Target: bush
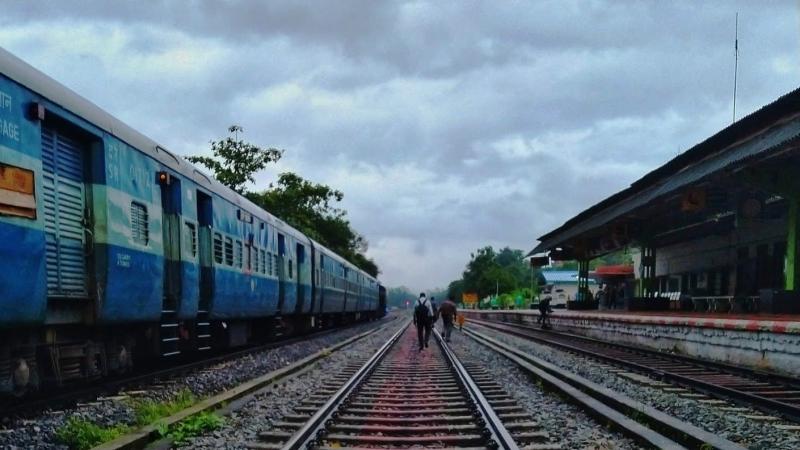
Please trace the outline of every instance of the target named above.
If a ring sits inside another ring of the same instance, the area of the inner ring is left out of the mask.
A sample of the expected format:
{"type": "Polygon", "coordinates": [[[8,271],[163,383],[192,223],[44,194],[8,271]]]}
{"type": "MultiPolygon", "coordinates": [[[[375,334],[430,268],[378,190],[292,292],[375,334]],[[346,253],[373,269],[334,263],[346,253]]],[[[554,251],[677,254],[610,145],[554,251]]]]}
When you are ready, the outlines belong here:
{"type": "Polygon", "coordinates": [[[86,450],[108,441],[112,440],[127,432],[129,427],[120,425],[109,427],[102,427],[94,423],[74,417],[70,417],[67,422],[56,431],[56,440],[60,443],[67,446],[71,449],[78,450],[86,450]]]}

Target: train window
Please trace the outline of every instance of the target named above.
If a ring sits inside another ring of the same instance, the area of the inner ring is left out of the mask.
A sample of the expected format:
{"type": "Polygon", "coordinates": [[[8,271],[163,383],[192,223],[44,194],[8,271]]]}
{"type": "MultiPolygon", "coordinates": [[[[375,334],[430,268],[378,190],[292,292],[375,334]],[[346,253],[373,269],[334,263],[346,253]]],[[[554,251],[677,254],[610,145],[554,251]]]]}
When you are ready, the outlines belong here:
{"type": "Polygon", "coordinates": [[[242,242],[237,240],[235,250],[236,250],[235,255],[235,265],[236,267],[241,269],[243,266],[243,251],[242,242]]]}
{"type": "Polygon", "coordinates": [[[273,264],[274,276],[278,276],[279,272],[279,261],[278,256],[277,254],[273,254],[273,264]]]}
{"type": "Polygon", "coordinates": [[[225,239],[225,264],[231,266],[233,265],[233,242],[231,238],[227,237],[225,239]]]}
{"type": "Polygon", "coordinates": [[[262,250],[259,250],[260,254],[260,272],[263,274],[267,273],[266,272],[266,261],[265,252],[262,248],[262,250]]]}
{"type": "Polygon", "coordinates": [[[293,279],[293,269],[292,260],[288,260],[288,277],[289,279],[293,279]]]}
{"type": "Polygon", "coordinates": [[[147,209],[145,205],[135,202],[131,202],[130,210],[131,212],[131,228],[133,241],[138,244],[147,245],[149,241],[149,227],[147,209]]]}
{"type": "Polygon", "coordinates": [[[223,251],[222,236],[218,233],[214,233],[214,259],[217,264],[223,264],[223,251]]]}
{"type": "Polygon", "coordinates": [[[267,252],[267,266],[268,264],[267,271],[267,275],[272,276],[273,272],[273,263],[272,254],[271,252],[267,252]]]}
{"type": "Polygon", "coordinates": [[[197,254],[197,233],[195,223],[185,222],[184,237],[184,246],[188,255],[194,258],[197,254]]]}
{"type": "Polygon", "coordinates": [[[247,250],[246,253],[247,261],[246,265],[247,269],[254,272],[258,272],[258,250],[249,245],[245,245],[247,250]]]}

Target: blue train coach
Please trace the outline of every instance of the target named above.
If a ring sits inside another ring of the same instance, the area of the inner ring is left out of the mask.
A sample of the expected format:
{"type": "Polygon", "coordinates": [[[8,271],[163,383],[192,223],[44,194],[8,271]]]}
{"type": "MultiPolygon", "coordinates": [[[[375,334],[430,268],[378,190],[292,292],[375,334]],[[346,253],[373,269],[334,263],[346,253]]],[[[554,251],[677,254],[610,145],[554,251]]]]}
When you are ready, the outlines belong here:
{"type": "Polygon", "coordinates": [[[0,48],[0,392],[12,392],[100,377],[110,372],[126,371],[141,360],[243,345],[254,340],[343,322],[379,317],[385,309],[385,292],[376,279],[203,173],[170,152],[4,50],[0,48]]]}

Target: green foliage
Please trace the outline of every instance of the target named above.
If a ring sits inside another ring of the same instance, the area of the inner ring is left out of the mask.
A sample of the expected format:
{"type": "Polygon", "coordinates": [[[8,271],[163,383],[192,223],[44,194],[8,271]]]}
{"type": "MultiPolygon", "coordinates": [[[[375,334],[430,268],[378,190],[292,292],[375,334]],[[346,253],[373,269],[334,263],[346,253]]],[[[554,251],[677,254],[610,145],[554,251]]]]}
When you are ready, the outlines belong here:
{"type": "Polygon", "coordinates": [[[244,187],[248,182],[253,183],[255,173],[265,168],[269,163],[279,161],[284,151],[272,148],[265,149],[239,139],[240,126],[234,125],[228,128],[233,135],[219,141],[211,141],[213,157],[201,156],[191,156],[187,158],[190,162],[204,165],[212,171],[217,180],[251,200],[255,204],[275,215],[343,257],[372,276],[379,275],[379,269],[374,261],[365,256],[368,244],[366,240],[352,228],[344,210],[334,206],[343,199],[343,193],[328,186],[309,181],[294,173],[281,173],[276,183],[270,184],[268,189],[261,192],[247,192],[244,187]]]}
{"type": "Polygon", "coordinates": [[[224,419],[213,413],[207,412],[201,412],[186,419],[170,427],[162,423],[157,424],[157,431],[161,437],[168,437],[172,439],[175,445],[182,445],[188,443],[188,439],[219,428],[224,424],[224,419]]]}
{"type": "Polygon", "coordinates": [[[343,257],[372,276],[377,276],[379,272],[377,265],[364,255],[368,246],[367,241],[352,228],[346,216],[346,212],[334,205],[343,199],[343,193],[328,186],[312,182],[292,173],[281,173],[276,183],[270,184],[269,189],[261,192],[245,194],[251,201],[280,218],[343,257]]]}
{"type": "Polygon", "coordinates": [[[156,401],[148,399],[134,401],[131,405],[134,411],[137,425],[147,425],[153,423],[162,418],[167,417],[189,407],[198,401],[189,389],[181,389],[173,399],[166,401],[156,401]]]}
{"type": "Polygon", "coordinates": [[[227,130],[234,135],[218,141],[211,141],[211,148],[213,157],[201,156],[190,156],[186,158],[191,162],[203,165],[212,171],[217,180],[239,193],[244,193],[245,184],[254,182],[254,173],[264,169],[271,162],[279,161],[284,151],[273,148],[265,149],[239,139],[238,133],[243,131],[242,127],[233,124],[227,130]]]}
{"type": "Polygon", "coordinates": [[[461,283],[451,283],[450,287],[452,291],[459,289],[463,292],[476,292],[480,298],[497,293],[510,293],[518,289],[541,283],[539,270],[534,270],[523,260],[524,256],[523,251],[506,247],[497,252],[490,246],[486,246],[471,255],[471,260],[467,265],[462,277],[461,283]]]}
{"type": "Polygon", "coordinates": [[[98,445],[112,440],[127,432],[129,428],[123,425],[119,425],[110,427],[102,427],[94,423],[75,417],[70,417],[65,424],[56,430],[56,440],[60,443],[74,450],[82,450],[89,449],[98,445]]]}

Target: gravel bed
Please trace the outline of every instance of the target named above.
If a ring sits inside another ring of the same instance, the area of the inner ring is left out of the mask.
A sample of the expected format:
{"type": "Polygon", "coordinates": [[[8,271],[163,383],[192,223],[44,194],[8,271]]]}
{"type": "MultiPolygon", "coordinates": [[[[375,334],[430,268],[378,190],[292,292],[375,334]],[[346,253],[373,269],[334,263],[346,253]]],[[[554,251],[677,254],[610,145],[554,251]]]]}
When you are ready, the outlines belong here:
{"type": "Polygon", "coordinates": [[[542,431],[548,432],[552,443],[561,444],[564,449],[592,449],[596,450],[625,449],[637,449],[642,448],[633,441],[602,426],[575,406],[567,403],[556,396],[540,389],[532,378],[511,361],[455,330],[450,345],[460,358],[479,362],[499,380],[508,394],[512,396],[541,426],[542,431]]]}
{"type": "Polygon", "coordinates": [[[728,403],[715,405],[701,403],[699,398],[695,399],[683,397],[677,393],[665,391],[659,388],[637,383],[609,371],[608,366],[588,358],[569,354],[559,350],[500,332],[480,327],[475,327],[481,332],[597,383],[671,415],[750,449],[793,450],[800,448],[800,432],[780,429],[774,425],[779,424],[788,425],[782,421],[773,422],[757,421],[744,416],[749,415],[765,415],[748,407],[742,411],[725,411],[720,408],[736,406],[728,403]]]}
{"type": "MultiPolygon", "coordinates": [[[[285,366],[345,339],[375,327],[385,322],[370,322],[300,342],[240,358],[200,370],[175,381],[165,380],[143,390],[134,398],[160,400],[172,398],[179,390],[188,389],[199,398],[217,394],[240,383],[285,366]]],[[[6,419],[5,423],[0,424],[0,449],[65,449],[68,448],[55,442],[55,433],[71,416],[93,422],[102,426],[111,426],[117,424],[133,424],[135,415],[127,399],[109,398],[78,405],[71,409],[55,411],[45,411],[38,417],[33,419],[15,420],[6,419]]]]}
{"type": "Polygon", "coordinates": [[[399,328],[401,322],[399,319],[396,323],[365,338],[319,362],[307,372],[275,384],[268,390],[256,396],[244,406],[226,417],[223,427],[207,435],[191,439],[184,448],[201,449],[239,449],[246,448],[246,443],[258,442],[257,433],[272,430],[272,424],[282,419],[285,415],[293,413],[293,409],[301,403],[303,399],[315,393],[325,381],[333,374],[339,373],[349,363],[356,359],[366,359],[381,347],[399,328]]]}

